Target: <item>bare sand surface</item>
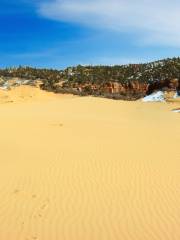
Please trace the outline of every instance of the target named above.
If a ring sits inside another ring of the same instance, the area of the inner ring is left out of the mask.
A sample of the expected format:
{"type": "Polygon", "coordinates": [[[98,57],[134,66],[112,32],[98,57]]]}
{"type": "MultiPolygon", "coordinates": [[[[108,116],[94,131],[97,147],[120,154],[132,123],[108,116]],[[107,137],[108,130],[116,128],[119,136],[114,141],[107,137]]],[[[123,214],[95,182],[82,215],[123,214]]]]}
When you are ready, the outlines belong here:
{"type": "Polygon", "coordinates": [[[40,91],[25,87],[5,93],[12,99],[10,103],[2,101],[2,92],[0,98],[0,206],[0,240],[180,240],[180,114],[171,112],[171,109],[179,107],[179,104],[130,102],[116,101],[90,97],[83,97],[61,96],[40,91]],[[34,93],[34,97],[26,97],[30,90],[34,93]],[[16,91],[20,91],[24,98],[20,98],[16,91]],[[27,102],[22,100],[28,98],[27,102]]]}

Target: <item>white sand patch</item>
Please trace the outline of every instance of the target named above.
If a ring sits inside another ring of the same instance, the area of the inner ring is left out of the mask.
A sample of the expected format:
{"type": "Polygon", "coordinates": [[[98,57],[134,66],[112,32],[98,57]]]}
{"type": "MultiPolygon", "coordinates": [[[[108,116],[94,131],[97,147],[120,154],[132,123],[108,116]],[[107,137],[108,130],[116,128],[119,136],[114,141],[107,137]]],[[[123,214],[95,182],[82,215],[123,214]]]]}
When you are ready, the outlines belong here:
{"type": "Polygon", "coordinates": [[[180,98],[180,94],[179,96],[177,92],[176,92],[173,98],[176,99],[176,98],[180,98]]]}
{"type": "Polygon", "coordinates": [[[172,112],[179,113],[180,113],[180,109],[176,109],[172,110],[172,112]]]}
{"type": "Polygon", "coordinates": [[[152,93],[152,94],[147,96],[142,99],[143,102],[165,102],[164,95],[165,94],[161,91],[157,91],[159,92],[152,93]]]}

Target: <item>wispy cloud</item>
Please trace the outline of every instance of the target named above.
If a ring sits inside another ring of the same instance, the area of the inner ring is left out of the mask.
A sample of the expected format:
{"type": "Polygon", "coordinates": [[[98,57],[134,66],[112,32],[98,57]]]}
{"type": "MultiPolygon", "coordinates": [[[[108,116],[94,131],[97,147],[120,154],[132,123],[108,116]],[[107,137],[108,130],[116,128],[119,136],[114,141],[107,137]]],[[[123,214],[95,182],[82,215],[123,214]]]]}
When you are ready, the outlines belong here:
{"type": "Polygon", "coordinates": [[[178,47],[180,47],[180,6],[179,0],[110,0],[112,1],[106,0],[57,0],[45,1],[41,0],[38,6],[38,12],[43,16],[51,19],[76,23],[98,28],[114,31],[121,32],[135,33],[136,37],[135,41],[139,41],[144,44],[153,44],[157,45],[160,44],[178,47]]]}

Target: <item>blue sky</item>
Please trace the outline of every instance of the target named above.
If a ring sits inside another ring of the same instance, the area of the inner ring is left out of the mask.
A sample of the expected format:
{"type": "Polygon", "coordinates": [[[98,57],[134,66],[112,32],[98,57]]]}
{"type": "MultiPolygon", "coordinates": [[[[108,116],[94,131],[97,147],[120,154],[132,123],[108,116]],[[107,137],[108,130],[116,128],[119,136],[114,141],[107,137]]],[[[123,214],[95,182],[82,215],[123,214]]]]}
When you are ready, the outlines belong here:
{"type": "Polygon", "coordinates": [[[0,0],[0,67],[10,66],[27,65],[41,67],[63,68],[69,66],[80,64],[106,64],[120,64],[144,62],[169,57],[180,56],[180,28],[178,23],[180,20],[179,14],[180,10],[180,3],[176,0],[168,1],[156,0],[95,0],[35,0],[11,0],[8,4],[8,0],[0,0]]]}

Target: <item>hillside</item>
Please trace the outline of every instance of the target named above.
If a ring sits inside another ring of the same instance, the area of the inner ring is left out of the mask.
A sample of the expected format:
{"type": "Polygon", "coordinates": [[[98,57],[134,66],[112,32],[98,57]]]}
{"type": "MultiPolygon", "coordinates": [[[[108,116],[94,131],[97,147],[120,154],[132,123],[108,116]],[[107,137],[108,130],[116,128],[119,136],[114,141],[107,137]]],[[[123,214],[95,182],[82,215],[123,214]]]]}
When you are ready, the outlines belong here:
{"type": "Polygon", "coordinates": [[[168,90],[180,91],[180,58],[173,58],[171,59],[166,59],[149,63],[143,64],[115,65],[117,66],[83,66],[79,65],[75,67],[69,67],[64,70],[40,69],[28,67],[8,68],[0,70],[0,87],[8,88],[8,81],[12,78],[16,78],[23,79],[23,81],[28,81],[24,84],[34,85],[39,79],[42,83],[40,88],[58,93],[71,93],[81,95],[89,95],[102,96],[110,98],[132,100],[137,99],[153,92],[156,90],[168,90]]]}

